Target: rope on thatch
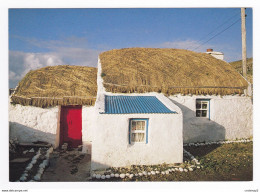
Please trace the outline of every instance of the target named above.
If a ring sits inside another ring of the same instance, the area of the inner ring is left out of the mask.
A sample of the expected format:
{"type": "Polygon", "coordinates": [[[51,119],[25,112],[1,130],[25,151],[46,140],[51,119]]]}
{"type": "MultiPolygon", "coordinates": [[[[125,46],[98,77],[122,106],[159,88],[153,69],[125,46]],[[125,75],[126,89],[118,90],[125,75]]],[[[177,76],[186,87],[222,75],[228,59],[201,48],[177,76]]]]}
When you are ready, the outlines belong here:
{"type": "Polygon", "coordinates": [[[13,104],[20,104],[25,106],[29,106],[29,105],[43,108],[52,107],[59,105],[86,105],[93,106],[95,103],[96,97],[86,97],[68,96],[60,98],[50,97],[37,97],[27,98],[20,96],[13,95],[11,98],[13,104]]]}
{"type": "Polygon", "coordinates": [[[138,85],[134,87],[130,87],[129,85],[123,84],[122,85],[109,83],[103,83],[107,91],[115,93],[121,92],[122,93],[132,93],[136,92],[140,93],[151,92],[161,92],[167,95],[172,95],[180,93],[185,95],[189,94],[200,95],[211,95],[216,94],[223,95],[240,94],[244,94],[244,89],[248,88],[246,86],[242,87],[236,87],[222,86],[224,87],[218,86],[196,86],[192,87],[184,86],[172,86],[160,87],[145,85],[138,85]]]}

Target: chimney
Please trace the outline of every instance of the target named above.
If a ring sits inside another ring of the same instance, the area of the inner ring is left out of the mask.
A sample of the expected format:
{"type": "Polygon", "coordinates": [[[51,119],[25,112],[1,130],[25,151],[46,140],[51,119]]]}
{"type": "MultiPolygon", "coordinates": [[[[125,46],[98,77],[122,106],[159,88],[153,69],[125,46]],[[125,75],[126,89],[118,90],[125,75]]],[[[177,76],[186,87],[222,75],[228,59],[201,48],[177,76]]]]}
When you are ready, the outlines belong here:
{"type": "Polygon", "coordinates": [[[207,48],[207,52],[213,52],[213,49],[209,48],[208,50],[207,48]]]}

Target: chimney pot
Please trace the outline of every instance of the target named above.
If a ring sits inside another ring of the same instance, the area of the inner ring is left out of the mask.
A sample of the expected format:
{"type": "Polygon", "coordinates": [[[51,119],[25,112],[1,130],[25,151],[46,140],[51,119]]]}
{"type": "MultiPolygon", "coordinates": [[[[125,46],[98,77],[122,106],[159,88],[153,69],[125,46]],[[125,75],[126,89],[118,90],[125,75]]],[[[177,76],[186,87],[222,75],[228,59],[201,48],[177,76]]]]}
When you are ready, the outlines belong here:
{"type": "Polygon", "coordinates": [[[213,49],[209,48],[208,50],[207,48],[207,52],[213,52],[213,49]]]}

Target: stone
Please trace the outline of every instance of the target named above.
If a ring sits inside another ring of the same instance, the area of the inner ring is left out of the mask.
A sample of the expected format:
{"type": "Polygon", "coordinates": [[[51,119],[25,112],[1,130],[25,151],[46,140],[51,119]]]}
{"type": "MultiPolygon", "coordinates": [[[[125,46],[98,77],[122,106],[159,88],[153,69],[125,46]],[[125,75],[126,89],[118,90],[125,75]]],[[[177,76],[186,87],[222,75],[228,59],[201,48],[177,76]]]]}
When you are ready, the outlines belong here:
{"type": "Polygon", "coordinates": [[[188,172],[188,170],[186,169],[184,169],[184,172],[188,172]]]}
{"type": "Polygon", "coordinates": [[[33,166],[34,165],[30,163],[26,168],[26,170],[31,170],[31,169],[33,166]]]}
{"type": "Polygon", "coordinates": [[[155,171],[151,171],[151,174],[154,175],[156,174],[155,171]]]}
{"type": "Polygon", "coordinates": [[[193,169],[191,168],[189,168],[189,171],[193,171],[193,169]]]}
{"type": "Polygon", "coordinates": [[[129,177],[130,179],[133,178],[134,174],[130,174],[129,177]]]}
{"type": "Polygon", "coordinates": [[[126,176],[129,176],[131,174],[127,173],[126,172],[126,176]]]}
{"type": "Polygon", "coordinates": [[[109,175],[104,176],[108,179],[110,179],[111,176],[109,175]]]}
{"type": "Polygon", "coordinates": [[[200,169],[200,166],[197,166],[197,169],[200,169]]]}
{"type": "Polygon", "coordinates": [[[179,170],[181,172],[183,172],[183,168],[180,167],[179,170]]]}
{"type": "Polygon", "coordinates": [[[152,174],[149,172],[146,174],[150,176],[152,174]]]}
{"type": "Polygon", "coordinates": [[[120,174],[120,178],[123,178],[121,179],[125,178],[125,174],[120,174]]]}
{"type": "Polygon", "coordinates": [[[119,176],[119,174],[116,173],[115,176],[117,179],[119,176]]]}
{"type": "Polygon", "coordinates": [[[166,172],[165,170],[165,174],[169,174],[169,173],[168,169],[166,172]]]}
{"type": "Polygon", "coordinates": [[[92,176],[92,178],[96,178],[96,174],[94,173],[92,176]]]}
{"type": "Polygon", "coordinates": [[[115,174],[113,173],[110,174],[111,177],[115,177],[115,174]]]}
{"type": "Polygon", "coordinates": [[[28,150],[26,150],[22,152],[24,153],[22,154],[26,154],[28,151],[28,150]]]}
{"type": "Polygon", "coordinates": [[[165,175],[165,172],[163,171],[160,173],[163,175],[165,175]]]}
{"type": "Polygon", "coordinates": [[[161,172],[157,171],[156,170],[156,174],[159,174],[161,172]]]}
{"type": "Polygon", "coordinates": [[[143,174],[142,173],[138,173],[139,176],[143,176],[143,174]]]}
{"type": "Polygon", "coordinates": [[[39,181],[41,178],[41,174],[37,174],[34,176],[34,180],[39,181]]]}
{"type": "Polygon", "coordinates": [[[135,175],[136,177],[140,175],[136,173],[135,175]]]}
{"type": "Polygon", "coordinates": [[[102,179],[104,180],[106,177],[105,175],[102,175],[101,178],[102,179]]]}
{"type": "Polygon", "coordinates": [[[41,168],[45,168],[46,165],[43,163],[42,163],[38,166],[41,168]]]}
{"type": "Polygon", "coordinates": [[[12,163],[24,163],[30,160],[30,158],[17,158],[10,161],[12,163]]]}
{"type": "Polygon", "coordinates": [[[22,176],[21,176],[19,180],[21,181],[25,181],[27,178],[28,177],[22,176]]]}
{"type": "Polygon", "coordinates": [[[45,169],[41,168],[38,170],[38,173],[43,174],[44,170],[45,169]]]}
{"type": "Polygon", "coordinates": [[[34,148],[33,148],[28,151],[30,152],[35,152],[34,148]]]}
{"type": "Polygon", "coordinates": [[[32,160],[31,163],[34,164],[38,161],[36,160],[32,160]]]}
{"type": "Polygon", "coordinates": [[[98,173],[96,176],[96,179],[100,179],[101,177],[100,173],[99,175],[98,173]]]}
{"type": "Polygon", "coordinates": [[[145,171],[141,172],[144,174],[142,175],[147,175],[147,172],[145,171]]]}

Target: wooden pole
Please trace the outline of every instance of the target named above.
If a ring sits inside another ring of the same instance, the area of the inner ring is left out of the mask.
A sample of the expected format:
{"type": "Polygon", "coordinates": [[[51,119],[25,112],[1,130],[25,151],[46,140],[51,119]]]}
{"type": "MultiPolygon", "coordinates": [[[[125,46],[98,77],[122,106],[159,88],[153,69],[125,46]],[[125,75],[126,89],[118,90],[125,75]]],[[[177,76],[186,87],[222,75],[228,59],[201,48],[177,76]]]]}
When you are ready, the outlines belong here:
{"type": "Polygon", "coordinates": [[[248,78],[246,77],[247,75],[246,54],[246,31],[245,16],[245,8],[241,8],[241,29],[242,45],[242,69],[244,78],[248,78]]]}

